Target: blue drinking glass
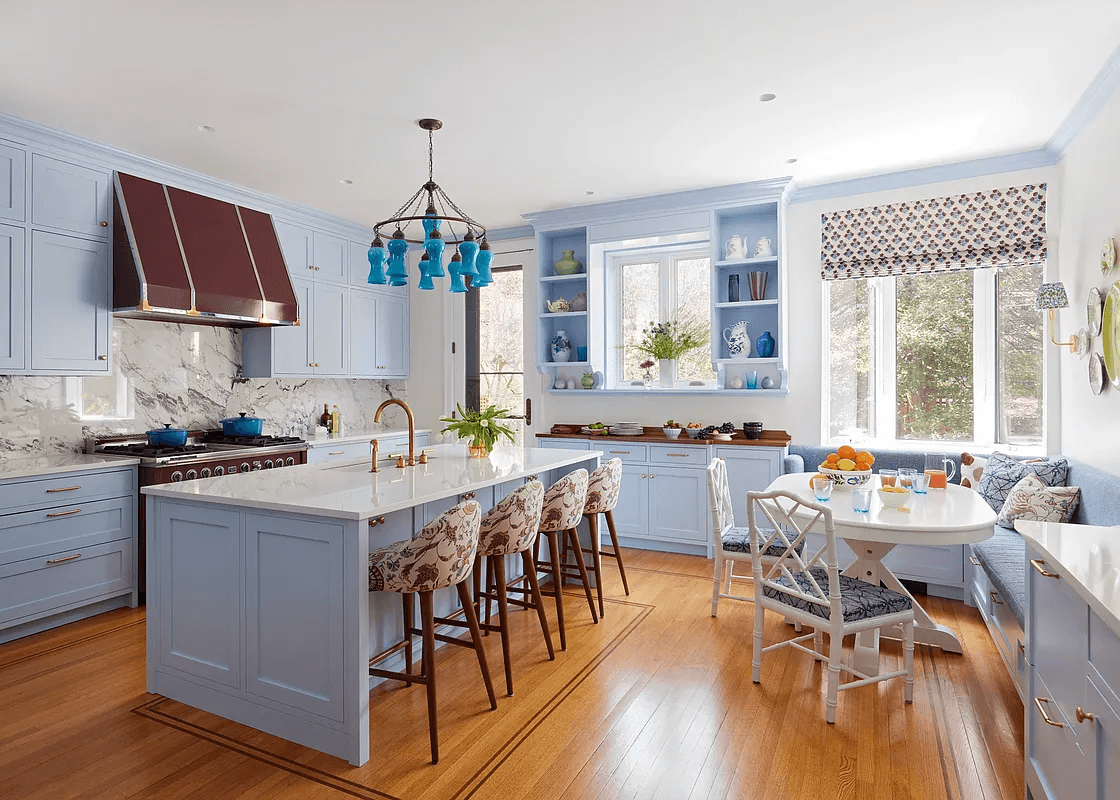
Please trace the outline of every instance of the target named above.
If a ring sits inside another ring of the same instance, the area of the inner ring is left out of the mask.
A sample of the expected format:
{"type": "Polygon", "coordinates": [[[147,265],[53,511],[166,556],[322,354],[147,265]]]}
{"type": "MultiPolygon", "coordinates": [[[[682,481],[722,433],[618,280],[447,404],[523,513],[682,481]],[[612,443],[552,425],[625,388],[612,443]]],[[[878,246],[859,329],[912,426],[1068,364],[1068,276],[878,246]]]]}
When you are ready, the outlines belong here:
{"type": "Polygon", "coordinates": [[[492,283],[492,277],[491,266],[493,258],[493,253],[485,236],[484,236],[481,242],[475,261],[478,277],[473,281],[473,285],[479,289],[492,283]]]}
{"type": "Polygon", "coordinates": [[[387,276],[385,270],[386,263],[389,257],[389,253],[379,236],[375,236],[368,252],[368,258],[371,268],[367,283],[383,285],[387,282],[387,276]]]}

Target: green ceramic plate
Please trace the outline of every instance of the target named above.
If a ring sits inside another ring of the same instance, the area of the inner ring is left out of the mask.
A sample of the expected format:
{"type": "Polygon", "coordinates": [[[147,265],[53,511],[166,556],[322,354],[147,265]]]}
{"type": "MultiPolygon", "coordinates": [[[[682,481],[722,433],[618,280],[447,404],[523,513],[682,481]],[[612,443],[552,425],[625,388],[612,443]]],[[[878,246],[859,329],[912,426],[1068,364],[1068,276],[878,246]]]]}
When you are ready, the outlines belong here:
{"type": "Polygon", "coordinates": [[[1116,388],[1120,388],[1120,280],[1111,287],[1105,300],[1102,330],[1102,346],[1106,369],[1109,379],[1116,388]]]}

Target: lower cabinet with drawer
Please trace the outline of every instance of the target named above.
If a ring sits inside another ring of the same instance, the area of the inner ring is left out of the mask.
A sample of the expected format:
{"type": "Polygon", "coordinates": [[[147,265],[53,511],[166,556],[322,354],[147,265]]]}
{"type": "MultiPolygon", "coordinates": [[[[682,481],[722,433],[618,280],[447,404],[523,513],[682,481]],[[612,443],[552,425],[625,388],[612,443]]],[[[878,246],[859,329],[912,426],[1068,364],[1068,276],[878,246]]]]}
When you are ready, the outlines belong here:
{"type": "Polygon", "coordinates": [[[109,465],[103,469],[0,480],[0,633],[0,643],[118,607],[136,605],[136,467],[109,465]]]}

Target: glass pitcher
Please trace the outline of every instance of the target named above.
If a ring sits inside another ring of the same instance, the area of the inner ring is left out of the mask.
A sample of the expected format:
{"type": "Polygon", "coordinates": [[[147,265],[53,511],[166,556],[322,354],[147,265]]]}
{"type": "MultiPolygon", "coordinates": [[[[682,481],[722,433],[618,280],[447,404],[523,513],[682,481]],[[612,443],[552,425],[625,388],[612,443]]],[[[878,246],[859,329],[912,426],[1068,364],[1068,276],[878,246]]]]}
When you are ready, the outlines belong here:
{"type": "Polygon", "coordinates": [[[956,467],[953,459],[942,454],[925,454],[925,474],[929,476],[929,489],[945,489],[949,480],[954,477],[956,467]]]}

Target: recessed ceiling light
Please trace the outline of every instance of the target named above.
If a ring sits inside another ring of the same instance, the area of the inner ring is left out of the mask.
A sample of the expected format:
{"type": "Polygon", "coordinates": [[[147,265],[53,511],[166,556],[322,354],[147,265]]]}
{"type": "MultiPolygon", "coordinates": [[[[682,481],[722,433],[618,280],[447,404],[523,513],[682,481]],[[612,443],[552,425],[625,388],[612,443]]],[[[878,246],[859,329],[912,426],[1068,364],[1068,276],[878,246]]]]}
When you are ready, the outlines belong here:
{"type": "Polygon", "coordinates": [[[340,179],[339,183],[345,185],[351,185],[353,184],[353,180],[349,179],[340,179]]]}
{"type": "Polygon", "coordinates": [[[585,190],[585,195],[587,196],[591,196],[595,194],[596,193],[592,190],[585,190]]]}
{"type": "Polygon", "coordinates": [[[797,163],[798,159],[796,158],[790,158],[786,159],[786,164],[792,164],[797,163]]]}
{"type": "Polygon", "coordinates": [[[760,102],[768,102],[772,101],[776,99],[776,95],[772,93],[765,93],[759,96],[760,102]]]}
{"type": "Polygon", "coordinates": [[[207,133],[212,133],[216,131],[215,127],[208,125],[199,125],[198,128],[199,131],[207,133]]]}

